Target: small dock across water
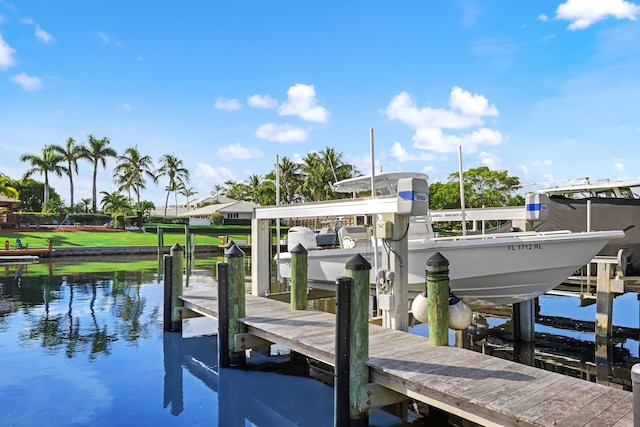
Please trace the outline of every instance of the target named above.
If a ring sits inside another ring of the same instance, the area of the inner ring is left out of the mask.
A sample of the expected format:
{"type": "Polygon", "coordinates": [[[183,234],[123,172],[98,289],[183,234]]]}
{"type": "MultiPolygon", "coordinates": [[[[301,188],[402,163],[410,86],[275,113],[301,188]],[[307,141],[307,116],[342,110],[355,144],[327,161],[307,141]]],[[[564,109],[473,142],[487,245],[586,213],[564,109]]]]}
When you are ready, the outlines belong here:
{"type": "MultiPolygon", "coordinates": [[[[377,407],[407,399],[417,400],[482,425],[493,426],[633,426],[633,393],[482,354],[462,348],[430,345],[424,337],[371,324],[369,328],[369,357],[366,364],[369,368],[370,384],[362,391],[361,408],[377,407]]],[[[291,310],[289,304],[262,297],[246,295],[246,316],[238,320],[246,326],[247,332],[236,337],[236,349],[245,349],[271,342],[335,367],[335,315],[313,310],[291,310]]],[[[181,298],[185,308],[201,315],[217,318],[218,305],[215,290],[193,291],[188,289],[181,298]]]]}

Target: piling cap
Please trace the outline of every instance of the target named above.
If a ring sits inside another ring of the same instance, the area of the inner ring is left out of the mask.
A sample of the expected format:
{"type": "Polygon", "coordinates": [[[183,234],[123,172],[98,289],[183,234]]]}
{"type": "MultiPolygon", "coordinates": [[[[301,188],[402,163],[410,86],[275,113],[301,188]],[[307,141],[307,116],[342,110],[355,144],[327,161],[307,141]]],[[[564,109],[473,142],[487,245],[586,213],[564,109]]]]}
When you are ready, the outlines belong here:
{"type": "Polygon", "coordinates": [[[229,249],[233,246],[237,244],[232,240],[229,240],[227,244],[225,245],[225,249],[229,249]]]}
{"type": "Polygon", "coordinates": [[[172,246],[170,250],[173,251],[184,251],[184,248],[179,244],[177,243],[173,246],[172,246]]]}
{"type": "Polygon", "coordinates": [[[225,254],[225,257],[238,257],[245,256],[245,253],[235,244],[233,244],[227,251],[225,254]]]}
{"type": "Polygon", "coordinates": [[[439,252],[437,252],[429,258],[427,260],[427,266],[449,266],[449,261],[439,252]]]}
{"type": "Polygon", "coordinates": [[[346,269],[351,270],[369,270],[371,269],[371,265],[362,255],[358,254],[346,263],[346,269]]]}
{"type": "Polygon", "coordinates": [[[308,254],[308,250],[300,243],[299,243],[289,252],[292,254],[308,254]]]}

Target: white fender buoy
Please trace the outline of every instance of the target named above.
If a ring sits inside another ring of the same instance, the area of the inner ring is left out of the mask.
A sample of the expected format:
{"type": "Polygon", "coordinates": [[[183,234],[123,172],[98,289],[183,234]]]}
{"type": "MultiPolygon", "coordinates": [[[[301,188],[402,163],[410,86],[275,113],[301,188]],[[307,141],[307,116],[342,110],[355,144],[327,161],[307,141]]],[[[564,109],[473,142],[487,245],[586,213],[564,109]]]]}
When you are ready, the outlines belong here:
{"type": "Polygon", "coordinates": [[[450,293],[449,302],[449,328],[455,330],[466,330],[472,322],[473,318],[473,312],[469,306],[463,301],[454,295],[450,293]]]}
{"type": "Polygon", "coordinates": [[[411,310],[414,318],[422,323],[428,323],[428,306],[427,291],[425,290],[414,298],[411,305],[411,310]]]}

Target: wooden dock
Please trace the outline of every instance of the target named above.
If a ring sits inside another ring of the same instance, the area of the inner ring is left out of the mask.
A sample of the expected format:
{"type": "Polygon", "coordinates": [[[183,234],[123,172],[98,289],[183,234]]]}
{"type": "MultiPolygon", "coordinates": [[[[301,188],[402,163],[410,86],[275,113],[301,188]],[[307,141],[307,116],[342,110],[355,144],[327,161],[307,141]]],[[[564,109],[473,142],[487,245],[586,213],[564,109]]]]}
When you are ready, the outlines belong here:
{"type": "MultiPolygon", "coordinates": [[[[433,346],[423,337],[370,324],[369,329],[369,358],[367,362],[371,383],[363,392],[361,408],[372,408],[409,398],[423,402],[481,425],[492,426],[633,426],[633,394],[629,392],[486,355],[462,348],[433,346]]],[[[334,367],[335,329],[335,315],[313,310],[293,311],[288,304],[262,297],[246,295],[246,317],[239,320],[247,326],[247,334],[236,337],[236,347],[246,349],[269,342],[278,344],[334,367]]],[[[185,308],[198,314],[216,318],[218,308],[216,290],[196,291],[187,290],[181,298],[185,308]]]]}

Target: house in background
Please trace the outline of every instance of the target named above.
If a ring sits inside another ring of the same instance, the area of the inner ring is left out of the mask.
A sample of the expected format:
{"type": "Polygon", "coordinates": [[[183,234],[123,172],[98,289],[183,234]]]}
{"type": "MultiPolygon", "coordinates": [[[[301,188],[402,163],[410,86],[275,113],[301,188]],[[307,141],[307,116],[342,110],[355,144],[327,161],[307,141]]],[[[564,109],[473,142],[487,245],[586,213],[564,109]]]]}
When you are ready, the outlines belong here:
{"type": "Polygon", "coordinates": [[[226,203],[218,203],[209,205],[196,209],[185,212],[178,216],[189,217],[189,225],[210,225],[211,223],[210,217],[217,213],[221,214],[225,220],[243,220],[250,221],[252,218],[254,208],[258,207],[259,205],[249,202],[241,201],[234,201],[226,203]]]}
{"type": "Polygon", "coordinates": [[[5,225],[17,225],[18,221],[18,217],[14,213],[16,207],[21,204],[21,201],[4,196],[0,194],[0,224],[5,225]]]}
{"type": "MultiPolygon", "coordinates": [[[[207,196],[187,202],[180,203],[176,206],[167,206],[165,215],[170,216],[189,217],[189,225],[211,225],[210,217],[217,213],[221,214],[225,220],[244,220],[249,221],[252,217],[254,208],[260,206],[254,203],[234,200],[222,195],[216,195],[212,192],[207,196]]],[[[165,212],[165,207],[160,207],[151,211],[151,216],[164,216],[165,212]]]]}

